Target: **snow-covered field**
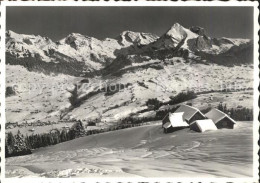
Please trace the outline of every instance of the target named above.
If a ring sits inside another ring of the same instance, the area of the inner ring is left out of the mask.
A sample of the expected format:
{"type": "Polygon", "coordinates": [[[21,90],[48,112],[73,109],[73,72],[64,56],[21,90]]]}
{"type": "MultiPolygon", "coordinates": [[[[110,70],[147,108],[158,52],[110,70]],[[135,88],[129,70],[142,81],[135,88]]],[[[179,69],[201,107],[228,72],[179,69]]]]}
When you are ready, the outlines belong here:
{"type": "Polygon", "coordinates": [[[252,90],[247,90],[249,91],[228,92],[211,92],[207,94],[204,94],[198,95],[198,97],[192,100],[186,101],[192,103],[192,107],[193,106],[202,110],[203,109],[205,109],[209,107],[216,107],[221,103],[227,106],[227,108],[236,108],[243,107],[251,109],[253,109],[253,92],[252,90]]]}
{"type": "Polygon", "coordinates": [[[67,92],[67,88],[80,79],[81,78],[72,77],[67,75],[51,76],[40,73],[30,72],[22,66],[14,66],[6,65],[6,87],[10,86],[14,88],[17,93],[15,96],[7,97],[6,100],[6,122],[18,122],[19,124],[26,123],[30,124],[35,122],[39,120],[46,122],[51,121],[49,122],[56,121],[59,117],[58,111],[65,107],[65,106],[69,104],[68,99],[67,92]]]}
{"type": "Polygon", "coordinates": [[[153,125],[138,127],[88,136],[80,138],[53,146],[37,149],[33,154],[20,157],[12,157],[6,159],[6,177],[89,177],[102,176],[117,177],[121,176],[128,177],[138,176],[145,177],[233,177],[252,177],[253,155],[253,140],[252,121],[238,122],[233,130],[225,129],[202,133],[196,133],[187,129],[168,134],[164,134],[159,122],[153,125]]]}

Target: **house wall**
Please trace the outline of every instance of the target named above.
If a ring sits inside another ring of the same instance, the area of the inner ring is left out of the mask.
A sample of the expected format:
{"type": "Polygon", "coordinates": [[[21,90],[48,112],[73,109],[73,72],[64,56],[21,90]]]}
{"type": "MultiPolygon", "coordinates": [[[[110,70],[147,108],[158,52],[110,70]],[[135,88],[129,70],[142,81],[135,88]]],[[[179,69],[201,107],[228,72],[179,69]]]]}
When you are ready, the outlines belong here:
{"type": "Polygon", "coordinates": [[[195,123],[191,125],[190,128],[192,130],[197,132],[201,132],[201,131],[197,125],[196,123],[195,123]]]}
{"type": "Polygon", "coordinates": [[[164,124],[168,122],[170,122],[169,117],[169,115],[168,115],[165,117],[164,118],[162,121],[162,128],[164,124]]]}
{"type": "Polygon", "coordinates": [[[234,123],[227,118],[224,118],[216,124],[217,128],[219,129],[224,128],[233,129],[234,127],[234,123]]]}
{"type": "Polygon", "coordinates": [[[197,120],[201,120],[206,118],[203,116],[202,116],[198,111],[188,122],[188,124],[189,124],[197,120]]]}
{"type": "Polygon", "coordinates": [[[167,128],[168,129],[164,128],[164,133],[170,133],[183,129],[187,127],[174,127],[174,129],[171,125],[171,127],[167,128]]]}

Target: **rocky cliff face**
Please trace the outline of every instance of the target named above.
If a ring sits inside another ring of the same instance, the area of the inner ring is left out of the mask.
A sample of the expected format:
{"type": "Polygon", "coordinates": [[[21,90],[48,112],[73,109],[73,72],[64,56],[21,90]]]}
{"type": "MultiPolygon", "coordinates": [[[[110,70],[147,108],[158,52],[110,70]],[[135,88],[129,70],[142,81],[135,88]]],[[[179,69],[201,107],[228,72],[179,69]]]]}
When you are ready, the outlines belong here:
{"type": "MultiPolygon", "coordinates": [[[[243,44],[239,45],[239,46],[232,44],[232,46],[226,51],[220,52],[217,54],[213,52],[209,52],[197,51],[196,54],[201,57],[201,58],[206,60],[209,62],[214,63],[231,66],[233,65],[244,64],[252,64],[253,62],[253,43],[251,40],[250,42],[243,44]]],[[[228,46],[230,45],[229,43],[228,46]]]]}
{"type": "Polygon", "coordinates": [[[204,28],[197,26],[193,26],[189,28],[191,31],[201,36],[207,35],[206,34],[204,28]]]}
{"type": "Polygon", "coordinates": [[[128,31],[123,31],[116,39],[118,40],[119,44],[123,46],[124,47],[133,45],[137,45],[141,46],[142,45],[146,45],[155,41],[158,39],[158,36],[150,33],[143,33],[128,31]]]}

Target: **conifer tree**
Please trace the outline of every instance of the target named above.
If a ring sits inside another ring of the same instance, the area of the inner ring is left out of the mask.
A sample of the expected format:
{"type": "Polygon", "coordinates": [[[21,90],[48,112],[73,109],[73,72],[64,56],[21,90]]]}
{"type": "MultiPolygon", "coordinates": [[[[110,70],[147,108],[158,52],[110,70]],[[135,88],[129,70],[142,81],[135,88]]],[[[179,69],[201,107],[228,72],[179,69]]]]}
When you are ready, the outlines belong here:
{"type": "Polygon", "coordinates": [[[81,121],[77,121],[70,129],[69,131],[70,137],[70,139],[72,139],[84,136],[85,134],[85,130],[83,125],[81,121]]]}

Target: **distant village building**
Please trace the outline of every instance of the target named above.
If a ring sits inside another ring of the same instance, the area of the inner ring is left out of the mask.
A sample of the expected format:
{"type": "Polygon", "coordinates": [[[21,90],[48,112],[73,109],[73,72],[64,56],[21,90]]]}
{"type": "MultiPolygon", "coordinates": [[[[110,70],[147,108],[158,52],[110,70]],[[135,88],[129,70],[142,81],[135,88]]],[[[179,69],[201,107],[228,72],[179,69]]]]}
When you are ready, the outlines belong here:
{"type": "Polygon", "coordinates": [[[203,132],[208,131],[217,130],[217,128],[214,122],[210,119],[206,119],[202,120],[197,120],[191,123],[190,125],[190,129],[197,132],[203,132]]]}
{"type": "Polygon", "coordinates": [[[102,128],[98,126],[87,126],[86,129],[87,131],[96,130],[100,130],[102,128]]]}
{"type": "Polygon", "coordinates": [[[181,112],[179,113],[169,113],[163,118],[162,123],[162,127],[164,128],[164,132],[167,133],[175,131],[189,126],[185,121],[184,122],[183,115],[185,113],[181,112]]]}
{"type": "Polygon", "coordinates": [[[69,132],[70,128],[67,124],[61,128],[63,129],[61,130],[66,130],[64,131],[69,132]]]}
{"type": "Polygon", "coordinates": [[[223,128],[227,128],[232,129],[234,128],[234,124],[236,124],[236,123],[233,119],[223,112],[219,110],[214,108],[215,109],[213,109],[204,115],[209,119],[210,119],[214,122],[218,129],[223,128]]]}
{"type": "Polygon", "coordinates": [[[36,130],[33,128],[28,130],[31,132],[34,132],[36,130]]]}
{"type": "Polygon", "coordinates": [[[186,105],[184,105],[184,104],[180,106],[175,112],[175,113],[184,112],[183,117],[185,121],[189,124],[194,121],[197,120],[199,120],[206,119],[205,115],[198,109],[194,107],[186,105]]]}
{"type": "Polygon", "coordinates": [[[59,134],[59,130],[56,128],[52,129],[51,129],[49,133],[55,133],[59,134]]]}

